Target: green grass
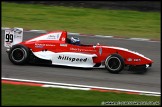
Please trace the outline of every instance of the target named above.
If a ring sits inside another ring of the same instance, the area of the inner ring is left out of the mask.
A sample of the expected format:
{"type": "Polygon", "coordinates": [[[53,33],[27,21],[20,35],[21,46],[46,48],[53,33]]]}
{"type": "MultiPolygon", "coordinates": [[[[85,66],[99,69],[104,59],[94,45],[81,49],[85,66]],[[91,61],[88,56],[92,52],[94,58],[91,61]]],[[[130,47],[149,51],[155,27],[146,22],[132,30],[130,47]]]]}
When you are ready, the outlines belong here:
{"type": "Polygon", "coordinates": [[[121,10],[105,10],[101,9],[79,8],[70,7],[56,6],[35,5],[29,4],[19,4],[2,2],[2,26],[5,27],[22,27],[25,29],[39,29],[51,31],[52,30],[65,30],[69,32],[74,32],[86,34],[110,35],[116,36],[131,37],[147,38],[156,39],[160,40],[160,12],[141,12],[137,11],[121,10]]]}
{"type": "Polygon", "coordinates": [[[135,95],[131,95],[120,93],[111,93],[92,91],[74,90],[65,89],[53,88],[34,87],[28,86],[18,85],[2,84],[2,105],[4,106],[11,105],[9,106],[22,105],[20,106],[27,105],[60,105],[58,106],[65,105],[80,105],[84,106],[89,105],[89,106],[93,105],[97,105],[99,106],[104,102],[112,101],[116,102],[121,101],[119,102],[126,101],[133,101],[138,103],[141,102],[152,102],[158,104],[160,104],[160,97],[154,96],[135,95]]]}

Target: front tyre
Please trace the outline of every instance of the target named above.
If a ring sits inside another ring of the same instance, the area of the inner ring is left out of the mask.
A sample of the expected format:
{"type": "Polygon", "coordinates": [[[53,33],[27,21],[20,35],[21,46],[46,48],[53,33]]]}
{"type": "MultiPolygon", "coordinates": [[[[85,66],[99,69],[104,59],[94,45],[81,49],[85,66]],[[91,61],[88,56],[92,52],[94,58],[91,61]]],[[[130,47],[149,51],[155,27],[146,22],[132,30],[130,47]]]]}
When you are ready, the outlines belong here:
{"type": "Polygon", "coordinates": [[[105,64],[105,68],[111,73],[117,74],[123,70],[125,64],[124,63],[124,59],[118,54],[112,54],[106,58],[105,64]]]}
{"type": "Polygon", "coordinates": [[[26,47],[22,45],[14,45],[11,49],[8,54],[9,56],[10,61],[15,64],[18,65],[22,65],[28,62],[29,56],[29,49],[26,47]]]}

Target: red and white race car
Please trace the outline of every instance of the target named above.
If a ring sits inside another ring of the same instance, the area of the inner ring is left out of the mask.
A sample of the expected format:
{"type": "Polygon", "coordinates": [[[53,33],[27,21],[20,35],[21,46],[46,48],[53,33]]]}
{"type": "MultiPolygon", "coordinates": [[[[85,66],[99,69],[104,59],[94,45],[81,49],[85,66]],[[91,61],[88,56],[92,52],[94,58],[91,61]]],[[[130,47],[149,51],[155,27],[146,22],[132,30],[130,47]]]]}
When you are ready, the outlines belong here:
{"type": "Polygon", "coordinates": [[[13,28],[15,29],[6,30],[5,33],[5,47],[9,47],[8,48],[7,50],[10,61],[15,64],[20,65],[27,63],[41,63],[55,65],[60,65],[85,68],[98,67],[104,66],[109,72],[114,73],[118,73],[123,70],[124,66],[128,66],[133,67],[131,66],[142,67],[147,68],[151,66],[153,62],[152,60],[139,53],[123,48],[111,46],[103,46],[99,44],[95,45],[90,45],[80,44],[79,39],[72,38],[68,38],[67,36],[67,32],[65,31],[56,31],[50,32],[28,40],[22,42],[23,34],[23,29],[21,28],[13,28]]]}

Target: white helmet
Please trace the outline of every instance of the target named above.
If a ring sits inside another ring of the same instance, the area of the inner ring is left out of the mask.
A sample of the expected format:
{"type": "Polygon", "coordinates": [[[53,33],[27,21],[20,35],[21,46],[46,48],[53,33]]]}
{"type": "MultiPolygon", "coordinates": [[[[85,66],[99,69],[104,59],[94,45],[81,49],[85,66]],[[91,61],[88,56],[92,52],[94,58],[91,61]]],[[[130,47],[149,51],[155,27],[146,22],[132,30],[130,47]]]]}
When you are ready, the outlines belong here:
{"type": "Polygon", "coordinates": [[[80,42],[79,38],[77,38],[71,37],[71,43],[76,45],[80,45],[80,42]]]}

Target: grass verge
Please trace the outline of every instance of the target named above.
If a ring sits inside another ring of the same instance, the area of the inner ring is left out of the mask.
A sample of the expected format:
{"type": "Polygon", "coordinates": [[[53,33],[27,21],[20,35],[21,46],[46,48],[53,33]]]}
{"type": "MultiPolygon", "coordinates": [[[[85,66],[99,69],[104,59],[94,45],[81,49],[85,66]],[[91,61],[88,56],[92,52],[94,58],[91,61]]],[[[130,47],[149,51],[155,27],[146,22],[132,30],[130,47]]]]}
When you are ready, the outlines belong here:
{"type": "Polygon", "coordinates": [[[153,39],[160,40],[160,12],[141,12],[137,11],[121,10],[105,10],[101,9],[79,8],[70,7],[56,6],[51,6],[27,4],[19,4],[2,2],[2,26],[5,27],[22,27],[25,29],[39,29],[51,31],[52,30],[65,30],[69,32],[76,32],[86,34],[110,35],[116,36],[127,37],[148,38],[153,39]]]}
{"type": "Polygon", "coordinates": [[[111,102],[115,103],[119,102],[123,103],[124,101],[128,103],[133,103],[137,105],[138,104],[139,105],[143,103],[145,106],[145,104],[150,105],[160,105],[160,97],[153,96],[135,95],[131,95],[119,93],[110,93],[93,91],[73,90],[65,89],[53,88],[35,87],[19,85],[3,84],[2,85],[2,105],[4,106],[8,106],[8,105],[12,106],[19,105],[23,106],[26,105],[60,105],[58,106],[66,105],[70,106],[79,105],[83,106],[90,105],[88,106],[95,105],[100,106],[103,104],[108,104],[108,102],[111,102]]]}

